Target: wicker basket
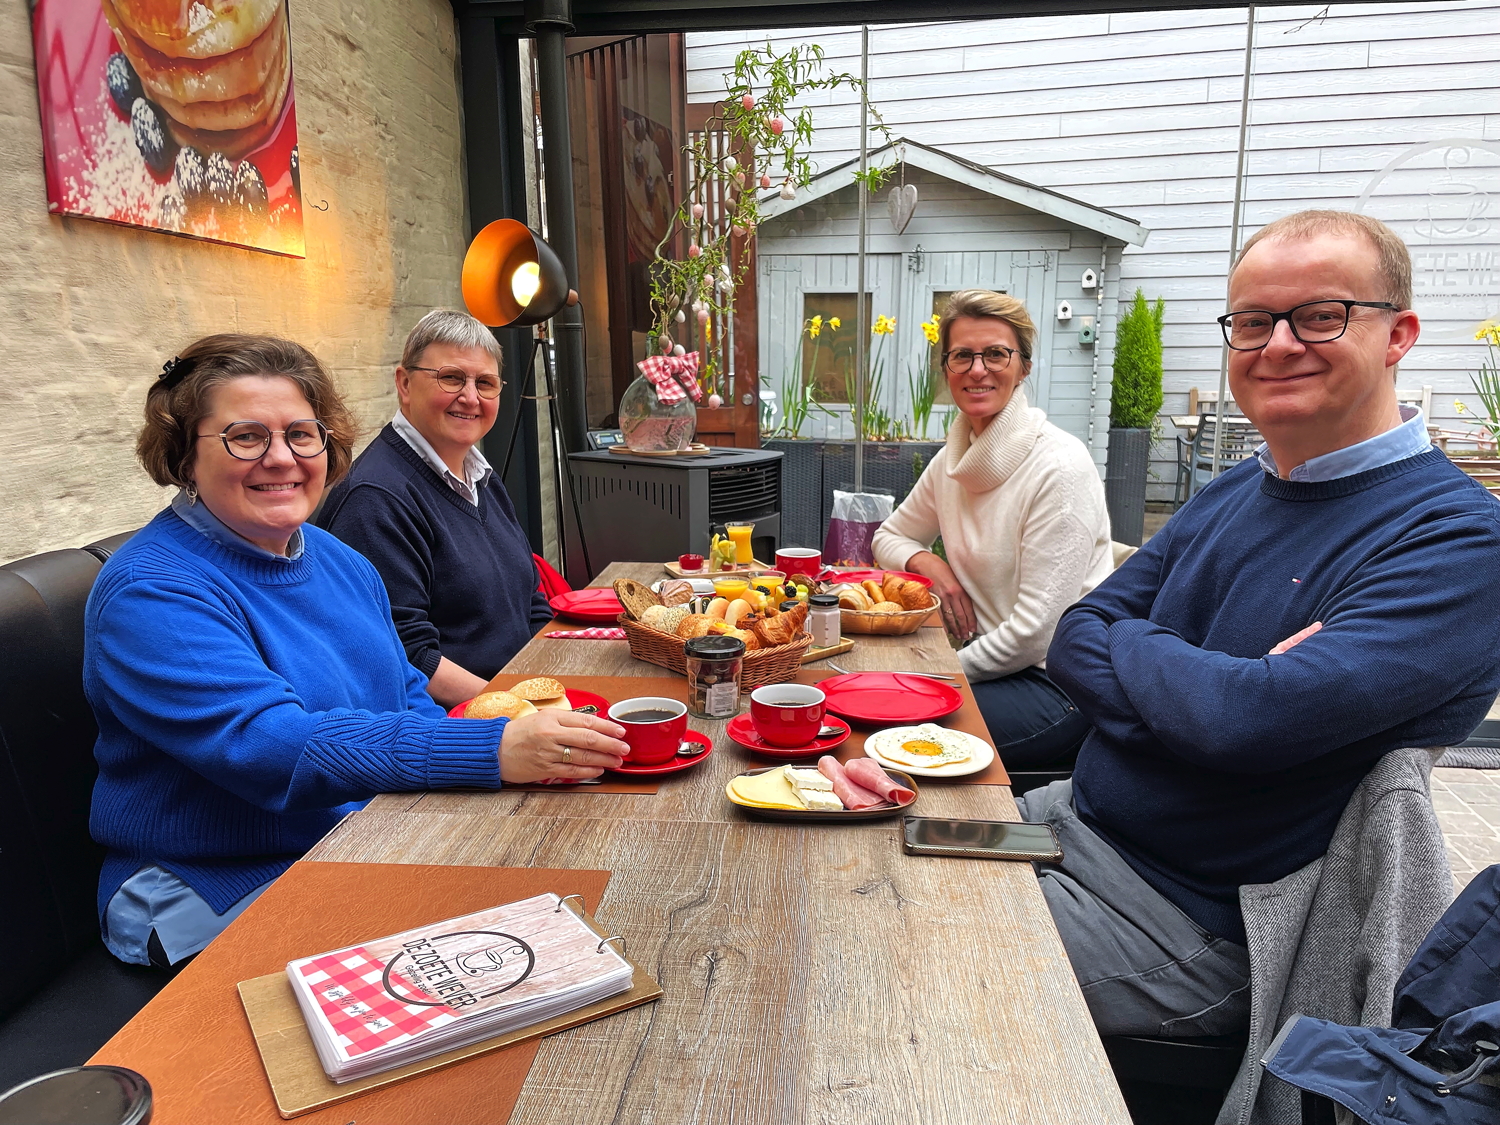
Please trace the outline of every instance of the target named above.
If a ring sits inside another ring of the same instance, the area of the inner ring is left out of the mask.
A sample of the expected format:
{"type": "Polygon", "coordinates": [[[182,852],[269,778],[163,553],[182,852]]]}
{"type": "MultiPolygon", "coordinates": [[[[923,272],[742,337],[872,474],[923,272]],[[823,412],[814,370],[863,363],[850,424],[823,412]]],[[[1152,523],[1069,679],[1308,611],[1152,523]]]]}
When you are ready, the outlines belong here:
{"type": "Polygon", "coordinates": [[[941,600],[932,594],[932,605],[924,608],[897,612],[879,613],[845,608],[841,609],[841,633],[893,635],[906,635],[914,632],[923,625],[929,615],[940,608],[941,600]]]}
{"type": "MultiPolygon", "coordinates": [[[[763,685],[794,681],[800,668],[802,657],[812,645],[812,635],[805,633],[793,643],[748,651],[743,660],[740,691],[747,692],[763,685]]],[[[631,654],[635,658],[658,665],[680,675],[686,675],[685,640],[660,632],[630,618],[628,614],[621,614],[617,622],[625,631],[631,654]]]]}

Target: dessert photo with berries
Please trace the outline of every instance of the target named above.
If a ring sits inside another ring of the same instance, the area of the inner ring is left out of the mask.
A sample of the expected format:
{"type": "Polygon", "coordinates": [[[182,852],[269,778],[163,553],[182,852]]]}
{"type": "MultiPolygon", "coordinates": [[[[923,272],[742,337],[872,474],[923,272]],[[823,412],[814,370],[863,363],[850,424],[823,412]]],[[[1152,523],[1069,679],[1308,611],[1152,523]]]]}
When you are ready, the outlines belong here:
{"type": "Polygon", "coordinates": [[[49,209],[54,213],[103,220],[298,257],[304,252],[300,173],[292,79],[291,42],[286,0],[37,0],[31,16],[44,138],[49,209]]]}

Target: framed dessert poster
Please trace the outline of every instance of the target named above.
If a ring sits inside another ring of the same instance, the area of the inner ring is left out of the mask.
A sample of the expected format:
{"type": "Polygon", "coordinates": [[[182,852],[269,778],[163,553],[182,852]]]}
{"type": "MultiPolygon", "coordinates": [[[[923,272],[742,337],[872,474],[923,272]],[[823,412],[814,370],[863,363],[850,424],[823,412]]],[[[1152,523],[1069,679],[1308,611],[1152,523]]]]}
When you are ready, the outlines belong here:
{"type": "Polygon", "coordinates": [[[35,0],[32,17],[49,208],[53,213],[90,218],[293,256],[303,257],[304,244],[287,0],[35,0]]]}

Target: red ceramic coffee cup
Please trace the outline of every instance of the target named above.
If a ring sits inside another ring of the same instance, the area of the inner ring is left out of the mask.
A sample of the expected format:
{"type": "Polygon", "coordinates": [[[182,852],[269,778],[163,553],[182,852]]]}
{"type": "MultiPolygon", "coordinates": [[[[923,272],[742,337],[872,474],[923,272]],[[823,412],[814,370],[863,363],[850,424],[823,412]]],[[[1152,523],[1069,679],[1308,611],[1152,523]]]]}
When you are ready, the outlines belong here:
{"type": "Polygon", "coordinates": [[[637,765],[663,764],[675,755],[684,739],[687,728],[687,713],[685,703],[665,697],[639,697],[618,702],[608,709],[607,718],[625,728],[623,739],[631,748],[625,758],[626,762],[637,765]]]}
{"type": "Polygon", "coordinates": [[[765,742],[778,747],[793,748],[809,744],[816,738],[825,714],[825,695],[819,688],[797,684],[776,684],[761,687],[751,693],[751,720],[756,732],[765,742]]]}
{"type": "Polygon", "coordinates": [[[776,552],[776,565],[789,576],[796,574],[815,576],[822,568],[822,554],[820,550],[804,548],[783,548],[776,552]]]}

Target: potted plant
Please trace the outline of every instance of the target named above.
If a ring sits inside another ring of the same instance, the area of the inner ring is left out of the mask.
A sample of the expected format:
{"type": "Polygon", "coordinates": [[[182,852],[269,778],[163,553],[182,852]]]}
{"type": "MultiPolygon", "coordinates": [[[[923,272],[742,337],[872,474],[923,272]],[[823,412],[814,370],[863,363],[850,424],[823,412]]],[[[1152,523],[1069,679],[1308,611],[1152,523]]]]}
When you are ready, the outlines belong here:
{"type": "Polygon", "coordinates": [[[1106,498],[1114,540],[1132,545],[1140,545],[1144,531],[1145,497],[1154,420],[1162,404],[1164,300],[1159,297],[1151,305],[1139,287],[1130,305],[1120,319],[1116,335],[1109,440],[1106,471],[1106,498]]]}
{"type": "Polygon", "coordinates": [[[1491,323],[1480,329],[1475,338],[1487,345],[1487,361],[1481,361],[1479,372],[1470,378],[1483,407],[1482,417],[1460,400],[1455,400],[1455,409],[1461,415],[1473,418],[1479,432],[1470,436],[1476,448],[1448,451],[1451,460],[1500,498],[1500,323],[1491,323]]]}

